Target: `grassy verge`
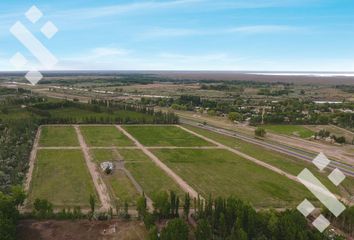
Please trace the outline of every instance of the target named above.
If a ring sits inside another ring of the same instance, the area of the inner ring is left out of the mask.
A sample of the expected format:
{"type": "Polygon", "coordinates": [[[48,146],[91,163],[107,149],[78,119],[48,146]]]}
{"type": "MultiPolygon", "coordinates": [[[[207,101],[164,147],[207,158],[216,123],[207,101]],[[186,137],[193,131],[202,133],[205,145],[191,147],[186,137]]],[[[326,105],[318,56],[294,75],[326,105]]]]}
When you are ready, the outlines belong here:
{"type": "Polygon", "coordinates": [[[262,127],[271,132],[292,136],[297,136],[303,138],[309,138],[315,134],[315,132],[303,126],[299,125],[264,125],[262,127]]]}

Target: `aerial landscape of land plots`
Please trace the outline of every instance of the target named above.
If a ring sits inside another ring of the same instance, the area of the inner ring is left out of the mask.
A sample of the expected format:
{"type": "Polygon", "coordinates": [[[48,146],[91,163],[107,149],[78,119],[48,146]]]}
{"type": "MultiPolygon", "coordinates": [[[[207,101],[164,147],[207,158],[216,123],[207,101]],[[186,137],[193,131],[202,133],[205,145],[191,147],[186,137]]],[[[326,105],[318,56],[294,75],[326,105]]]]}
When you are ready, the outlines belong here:
{"type": "Polygon", "coordinates": [[[343,191],[334,187],[329,181],[324,173],[320,173],[311,165],[288,156],[226,136],[195,127],[175,125],[125,125],[121,126],[107,125],[91,125],[53,126],[42,126],[38,146],[35,146],[37,152],[29,192],[29,207],[36,198],[48,199],[57,207],[68,207],[79,206],[86,209],[89,204],[89,197],[91,193],[99,200],[98,205],[106,209],[117,204],[127,203],[133,207],[139,196],[144,193],[149,199],[161,191],[173,191],[182,196],[186,191],[195,197],[199,194],[203,198],[233,195],[260,208],[272,207],[277,208],[294,207],[306,197],[316,203],[316,200],[306,188],[290,177],[296,176],[305,166],[315,172],[317,177],[333,192],[344,197],[346,192],[353,194],[353,179],[349,178],[343,183],[343,191]],[[100,163],[108,161],[114,163],[114,171],[109,175],[100,169],[100,163]],[[285,173],[280,175],[278,170],[285,173]],[[261,166],[256,160],[261,161],[261,166]]]}
{"type": "Polygon", "coordinates": [[[28,203],[32,205],[35,199],[48,199],[57,207],[72,206],[89,207],[88,201],[90,194],[97,195],[88,169],[75,132],[74,127],[61,127],[43,127],[41,131],[42,133],[40,138],[35,161],[31,183],[29,191],[28,203]]]}

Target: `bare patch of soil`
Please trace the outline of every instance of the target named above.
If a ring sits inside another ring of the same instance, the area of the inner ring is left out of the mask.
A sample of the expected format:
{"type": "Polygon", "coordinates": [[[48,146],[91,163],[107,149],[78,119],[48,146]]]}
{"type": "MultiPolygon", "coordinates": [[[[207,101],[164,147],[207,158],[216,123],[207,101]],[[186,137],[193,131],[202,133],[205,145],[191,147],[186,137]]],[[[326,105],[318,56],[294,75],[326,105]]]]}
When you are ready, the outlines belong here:
{"type": "Polygon", "coordinates": [[[117,240],[139,240],[146,239],[147,235],[147,232],[142,222],[134,221],[123,221],[119,220],[105,221],[100,221],[78,220],[72,221],[64,220],[66,221],[50,220],[45,221],[29,220],[22,220],[17,227],[17,239],[20,240],[117,240]]]}

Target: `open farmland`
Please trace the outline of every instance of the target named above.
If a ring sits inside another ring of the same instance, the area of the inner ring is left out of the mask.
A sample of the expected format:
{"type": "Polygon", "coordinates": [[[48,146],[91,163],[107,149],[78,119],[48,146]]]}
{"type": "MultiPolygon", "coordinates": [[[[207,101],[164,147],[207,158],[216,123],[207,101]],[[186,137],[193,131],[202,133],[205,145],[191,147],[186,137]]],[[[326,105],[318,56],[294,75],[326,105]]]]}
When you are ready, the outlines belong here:
{"type": "Polygon", "coordinates": [[[190,183],[202,196],[206,197],[210,194],[213,196],[221,196],[225,197],[233,195],[251,203],[258,207],[283,207],[295,205],[305,197],[311,199],[311,195],[303,186],[260,166],[253,163],[226,150],[212,149],[205,150],[195,149],[163,149],[159,150],[154,150],[154,153],[176,172],[190,183]]]}
{"type": "MultiPolygon", "coordinates": [[[[53,147],[55,140],[48,145],[45,140],[55,136],[64,136],[65,138],[78,139],[76,135],[82,133],[85,144],[80,143],[83,151],[88,151],[95,168],[108,191],[99,193],[109,195],[112,205],[116,200],[121,204],[127,201],[131,207],[135,205],[137,199],[142,192],[146,193],[147,197],[152,198],[159,192],[172,190],[182,197],[185,192],[196,192],[207,198],[210,193],[213,197],[233,195],[252,204],[256,207],[262,208],[273,207],[277,208],[294,207],[305,198],[318,203],[307,189],[287,176],[281,175],[272,169],[247,158],[241,154],[245,154],[294,176],[301,172],[305,167],[309,169],[334,193],[341,194],[343,189],[339,190],[331,184],[326,175],[317,171],[312,165],[280,153],[249,143],[195,127],[185,126],[186,130],[177,126],[145,125],[124,125],[123,128],[111,125],[104,126],[92,125],[84,125],[76,128],[76,134],[73,127],[58,127],[46,126],[42,129],[47,131],[41,139],[40,151],[49,151],[45,146],[53,147]],[[111,161],[115,166],[112,174],[106,175],[100,168],[99,164],[105,161],[111,161]],[[231,152],[230,147],[242,153],[231,152]],[[64,131],[56,134],[56,131],[64,131]]],[[[347,192],[352,193],[353,189],[353,179],[347,178],[343,184],[347,192]]],[[[36,166],[46,161],[51,158],[39,154],[36,166]]],[[[73,152],[63,145],[59,151],[63,155],[73,152]]],[[[40,180],[36,180],[37,169],[34,170],[33,185],[40,180]]],[[[78,200],[82,204],[88,203],[86,196],[78,200]]],[[[68,181],[72,181],[74,189],[78,186],[71,180],[70,171],[68,181]]],[[[64,160],[61,168],[68,169],[64,160]]],[[[61,164],[60,161],[51,161],[55,164],[61,164]]],[[[49,169],[48,175],[55,170],[49,169]]],[[[69,194],[75,190],[68,189],[69,194]]],[[[83,181],[82,177],[75,181],[83,181]]],[[[79,154],[82,162],[83,155],[79,154]]],[[[88,195],[87,191],[81,195],[88,195]]],[[[49,201],[55,199],[48,197],[49,201]]],[[[66,161],[71,157],[65,157],[66,161]]],[[[68,203],[56,203],[64,205],[68,203]]]]}
{"type": "Polygon", "coordinates": [[[212,146],[212,144],[185,131],[175,126],[125,126],[124,128],[138,140],[142,144],[146,146],[164,146],[185,147],[212,146]]]}
{"type": "Polygon", "coordinates": [[[253,144],[231,137],[220,134],[199,128],[190,126],[183,126],[195,132],[233,148],[237,149],[242,152],[247,154],[260,160],[294,175],[298,175],[304,168],[307,168],[313,172],[315,176],[323,182],[325,186],[335,193],[339,193],[340,192],[346,194],[348,193],[353,196],[354,194],[354,178],[346,178],[341,185],[344,189],[340,190],[337,188],[329,181],[326,173],[320,172],[318,170],[314,165],[309,163],[287,155],[267,149],[257,145],[253,144]]]}
{"type": "Polygon", "coordinates": [[[125,166],[131,173],[134,177],[140,184],[148,196],[152,197],[157,193],[163,191],[173,191],[182,197],[183,192],[179,186],[163,171],[144,154],[141,150],[129,149],[119,150],[125,161],[125,166]]]}
{"type": "Polygon", "coordinates": [[[315,134],[316,133],[305,126],[299,125],[263,125],[260,127],[262,127],[271,132],[292,136],[295,136],[303,138],[309,138],[315,134]]]}
{"type": "Polygon", "coordinates": [[[34,169],[29,196],[29,203],[32,204],[36,198],[47,199],[57,207],[72,206],[89,207],[89,198],[90,194],[96,194],[90,175],[84,161],[84,160],[81,150],[39,150],[34,169]]]}
{"type": "Polygon", "coordinates": [[[133,144],[127,137],[116,128],[113,126],[81,126],[80,128],[82,133],[85,138],[85,140],[90,147],[96,146],[97,147],[104,147],[117,146],[115,147],[124,146],[132,146],[133,144]]]}
{"type": "Polygon", "coordinates": [[[39,142],[40,146],[49,147],[57,147],[61,146],[66,147],[79,146],[79,143],[74,128],[70,126],[44,126],[42,129],[42,134],[39,142]]]}

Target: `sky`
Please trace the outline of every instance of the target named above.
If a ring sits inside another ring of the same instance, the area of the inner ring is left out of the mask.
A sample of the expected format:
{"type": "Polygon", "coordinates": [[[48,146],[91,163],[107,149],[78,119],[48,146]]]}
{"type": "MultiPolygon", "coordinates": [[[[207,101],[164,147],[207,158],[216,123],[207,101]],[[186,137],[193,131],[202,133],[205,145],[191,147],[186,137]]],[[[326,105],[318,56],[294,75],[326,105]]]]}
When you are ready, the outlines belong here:
{"type": "Polygon", "coordinates": [[[354,1],[350,0],[130,0],[63,0],[59,1],[41,0],[0,0],[0,71],[15,70],[43,69],[42,65],[11,33],[9,29],[18,21],[25,25],[46,48],[57,57],[58,63],[50,70],[191,70],[232,71],[354,71],[354,1]],[[47,39],[40,30],[47,21],[52,21],[59,30],[53,38],[47,39]],[[24,14],[34,5],[43,12],[43,17],[35,23],[29,21],[24,14]],[[28,61],[27,65],[17,68],[9,61],[19,51],[28,61]]]}

